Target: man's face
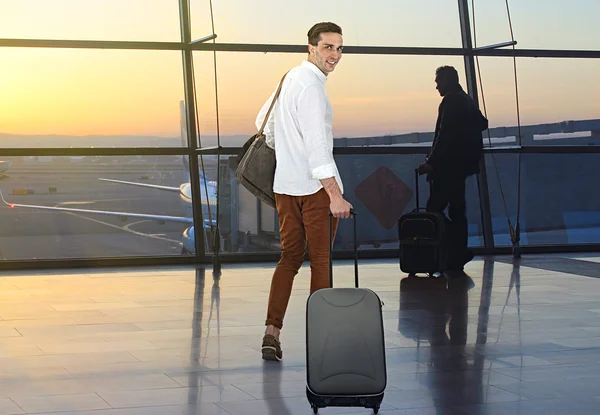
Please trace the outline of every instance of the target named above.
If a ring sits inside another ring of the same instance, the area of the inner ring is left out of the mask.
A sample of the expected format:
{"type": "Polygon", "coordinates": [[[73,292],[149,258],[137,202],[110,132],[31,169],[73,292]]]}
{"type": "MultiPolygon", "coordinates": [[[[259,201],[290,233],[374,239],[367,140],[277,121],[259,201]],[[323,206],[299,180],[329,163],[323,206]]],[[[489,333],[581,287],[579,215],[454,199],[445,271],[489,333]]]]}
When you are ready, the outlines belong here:
{"type": "Polygon", "coordinates": [[[335,69],[342,56],[343,42],[341,34],[330,32],[320,34],[320,39],[317,46],[309,45],[309,61],[316,65],[326,76],[335,69]]]}
{"type": "Polygon", "coordinates": [[[436,87],[441,97],[445,96],[448,91],[449,82],[443,77],[437,75],[435,79],[436,87]]]}

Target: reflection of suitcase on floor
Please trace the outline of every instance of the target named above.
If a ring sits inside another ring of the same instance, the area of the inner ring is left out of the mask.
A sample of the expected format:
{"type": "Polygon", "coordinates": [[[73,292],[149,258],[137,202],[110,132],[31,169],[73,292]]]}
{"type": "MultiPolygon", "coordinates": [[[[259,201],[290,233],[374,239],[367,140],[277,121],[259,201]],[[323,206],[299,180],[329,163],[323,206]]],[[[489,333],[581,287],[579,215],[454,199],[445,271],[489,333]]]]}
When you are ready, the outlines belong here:
{"type": "Polygon", "coordinates": [[[431,274],[445,271],[448,255],[446,241],[447,230],[449,221],[442,213],[428,212],[419,207],[418,173],[415,169],[416,187],[416,207],[413,211],[403,215],[398,222],[398,231],[400,254],[400,269],[404,272],[411,274],[422,273],[427,273],[431,274]]]}
{"type": "MultiPolygon", "coordinates": [[[[398,330],[403,336],[416,341],[429,341],[433,330],[439,329],[440,321],[440,316],[444,317],[447,283],[447,279],[442,277],[405,277],[400,280],[400,303],[398,319],[398,330]]],[[[443,324],[445,328],[445,320],[443,324]]]]}
{"type": "MultiPolygon", "coordinates": [[[[355,288],[326,288],[318,290],[311,294],[307,300],[306,323],[307,371],[307,397],[315,414],[319,408],[331,406],[360,407],[372,408],[376,414],[382,402],[387,380],[382,312],[382,303],[377,294],[368,289],[358,288],[358,274],[356,228],[356,215],[354,215],[354,246],[355,288]]],[[[330,255],[330,286],[333,287],[332,265],[330,255]]]]}

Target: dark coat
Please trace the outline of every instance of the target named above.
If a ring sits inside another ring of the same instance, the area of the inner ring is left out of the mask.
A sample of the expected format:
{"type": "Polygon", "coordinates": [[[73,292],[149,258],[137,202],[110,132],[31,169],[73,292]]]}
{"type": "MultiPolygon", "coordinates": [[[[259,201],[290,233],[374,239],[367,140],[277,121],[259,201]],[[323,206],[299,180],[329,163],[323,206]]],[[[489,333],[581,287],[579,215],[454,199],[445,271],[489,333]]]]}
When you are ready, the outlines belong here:
{"type": "Polygon", "coordinates": [[[465,93],[461,86],[458,85],[445,95],[439,106],[434,138],[430,153],[427,158],[427,163],[434,167],[434,173],[430,176],[434,177],[439,174],[460,177],[466,177],[479,173],[479,162],[483,152],[482,132],[488,128],[488,121],[475,105],[471,97],[465,93]]]}

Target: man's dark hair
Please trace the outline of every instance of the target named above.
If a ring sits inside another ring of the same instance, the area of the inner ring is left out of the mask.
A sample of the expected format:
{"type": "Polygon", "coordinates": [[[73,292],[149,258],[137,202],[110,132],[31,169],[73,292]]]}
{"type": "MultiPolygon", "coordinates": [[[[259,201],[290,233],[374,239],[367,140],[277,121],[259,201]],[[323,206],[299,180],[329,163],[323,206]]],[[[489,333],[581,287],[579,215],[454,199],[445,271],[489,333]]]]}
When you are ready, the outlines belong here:
{"type": "Polygon", "coordinates": [[[445,66],[438,67],[436,70],[436,75],[438,78],[442,78],[453,84],[459,84],[459,79],[458,74],[456,70],[453,66],[449,66],[445,65],[445,66]]]}
{"type": "Polygon", "coordinates": [[[308,32],[308,43],[316,47],[319,41],[321,33],[326,33],[330,32],[335,33],[342,35],[342,31],[341,27],[334,23],[330,22],[322,22],[314,25],[308,32]]]}

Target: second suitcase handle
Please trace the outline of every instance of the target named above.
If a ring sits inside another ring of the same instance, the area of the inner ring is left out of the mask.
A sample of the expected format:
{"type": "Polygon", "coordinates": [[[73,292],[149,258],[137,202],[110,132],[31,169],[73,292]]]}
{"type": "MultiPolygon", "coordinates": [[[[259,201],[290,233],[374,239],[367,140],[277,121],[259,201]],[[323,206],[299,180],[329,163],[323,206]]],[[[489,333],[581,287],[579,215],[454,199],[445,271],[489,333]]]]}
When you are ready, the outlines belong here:
{"type": "Polygon", "coordinates": [[[412,211],[427,210],[427,208],[426,207],[422,208],[420,207],[419,196],[419,171],[417,167],[415,170],[415,186],[416,204],[415,209],[412,211]]]}
{"type": "MultiPolygon", "coordinates": [[[[358,274],[358,258],[357,235],[356,211],[351,208],[350,212],[353,218],[353,236],[354,262],[355,284],[356,289],[359,287],[358,274]]],[[[329,216],[330,218],[329,223],[330,227],[329,250],[329,267],[330,287],[333,288],[333,267],[332,263],[333,239],[333,215],[330,211],[329,216]]]]}
{"type": "Polygon", "coordinates": [[[416,199],[416,203],[415,210],[419,210],[420,203],[419,202],[419,171],[417,167],[415,170],[415,187],[416,199]]]}

